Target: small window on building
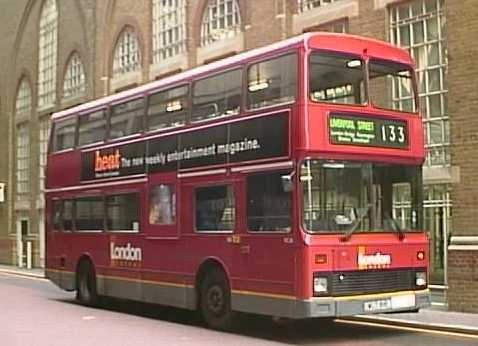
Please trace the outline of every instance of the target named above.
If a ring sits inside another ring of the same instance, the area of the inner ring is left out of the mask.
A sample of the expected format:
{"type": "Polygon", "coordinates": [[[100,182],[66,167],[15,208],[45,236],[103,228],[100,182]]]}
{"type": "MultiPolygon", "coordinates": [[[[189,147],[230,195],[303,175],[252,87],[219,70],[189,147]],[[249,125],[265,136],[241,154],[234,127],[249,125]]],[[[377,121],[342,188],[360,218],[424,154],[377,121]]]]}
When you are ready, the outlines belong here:
{"type": "Polygon", "coordinates": [[[234,70],[207,78],[195,82],[193,90],[193,104],[192,117],[191,121],[200,121],[225,116],[237,115],[239,113],[241,101],[242,77],[242,70],[234,70]]]}
{"type": "Polygon", "coordinates": [[[89,197],[76,199],[75,204],[76,204],[75,213],[75,227],[76,231],[102,231],[104,228],[104,209],[103,198],[99,196],[89,197]]]}
{"type": "Polygon", "coordinates": [[[158,92],[150,96],[149,100],[148,115],[148,129],[151,130],[163,129],[185,125],[188,109],[188,86],[182,86],[158,92]]]}
{"type": "Polygon", "coordinates": [[[176,221],[176,199],[175,188],[173,185],[163,184],[155,186],[151,189],[149,197],[149,223],[153,225],[173,225],[176,221]]]}
{"type": "Polygon", "coordinates": [[[93,143],[104,141],[106,132],[106,115],[104,110],[100,110],[89,114],[84,114],[80,116],[79,121],[78,145],[81,146],[93,143]]]}
{"type": "Polygon", "coordinates": [[[317,8],[321,7],[326,6],[340,0],[297,0],[297,4],[298,10],[299,13],[304,12],[317,8]]]}
{"type": "Polygon", "coordinates": [[[336,33],[348,33],[349,31],[349,21],[347,17],[343,18],[329,22],[318,25],[315,25],[307,28],[303,30],[304,34],[306,32],[315,32],[320,31],[336,33]]]}
{"type": "Polygon", "coordinates": [[[144,99],[137,99],[113,106],[111,110],[110,123],[110,139],[114,139],[138,133],[142,131],[143,125],[144,103],[144,99]]]}
{"type": "Polygon", "coordinates": [[[297,56],[294,54],[290,54],[281,57],[251,65],[248,71],[248,92],[247,103],[249,109],[253,109],[293,101],[295,98],[297,86],[297,56]]]}
{"type": "Polygon", "coordinates": [[[106,211],[107,229],[110,231],[139,231],[139,219],[138,217],[139,213],[138,194],[123,194],[106,197],[106,211]]]}
{"type": "Polygon", "coordinates": [[[75,143],[75,134],[76,118],[71,118],[56,122],[54,126],[54,151],[60,151],[73,148],[75,143]]]}
{"type": "Polygon", "coordinates": [[[278,16],[284,16],[285,14],[287,5],[286,0],[275,0],[275,15],[278,16]]]}
{"type": "Polygon", "coordinates": [[[231,231],[234,229],[235,217],[235,209],[233,189],[232,186],[225,185],[221,186],[217,186],[198,188],[195,191],[195,212],[196,218],[195,223],[197,232],[231,231]]]}
{"type": "Polygon", "coordinates": [[[274,172],[254,175],[247,177],[247,218],[248,230],[256,232],[283,231],[289,231],[291,226],[291,190],[287,188],[286,183],[283,177],[287,175],[287,172],[274,172]]]}

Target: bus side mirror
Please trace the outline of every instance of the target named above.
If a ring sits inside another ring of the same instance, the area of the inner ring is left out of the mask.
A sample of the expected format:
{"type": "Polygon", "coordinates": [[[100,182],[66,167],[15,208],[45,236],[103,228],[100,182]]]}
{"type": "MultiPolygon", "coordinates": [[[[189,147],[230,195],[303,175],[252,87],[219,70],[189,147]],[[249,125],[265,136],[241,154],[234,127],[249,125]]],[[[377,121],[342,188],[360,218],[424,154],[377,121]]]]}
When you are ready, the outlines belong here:
{"type": "Polygon", "coordinates": [[[284,192],[291,192],[293,188],[293,182],[292,178],[293,178],[292,174],[288,175],[283,175],[281,176],[282,186],[284,192]]]}

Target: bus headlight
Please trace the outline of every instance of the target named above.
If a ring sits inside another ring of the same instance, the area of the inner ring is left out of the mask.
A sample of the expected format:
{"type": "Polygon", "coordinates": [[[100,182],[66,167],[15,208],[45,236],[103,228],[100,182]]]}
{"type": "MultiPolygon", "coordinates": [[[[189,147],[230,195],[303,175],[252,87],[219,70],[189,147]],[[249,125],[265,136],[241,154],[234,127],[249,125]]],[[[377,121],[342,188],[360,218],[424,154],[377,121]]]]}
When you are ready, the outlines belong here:
{"type": "Polygon", "coordinates": [[[427,285],[427,273],[425,272],[416,272],[416,282],[415,282],[417,287],[422,287],[427,285]]]}
{"type": "Polygon", "coordinates": [[[323,294],[328,292],[328,279],[327,277],[323,277],[317,276],[319,277],[314,277],[313,282],[313,286],[314,294],[323,294]]]}

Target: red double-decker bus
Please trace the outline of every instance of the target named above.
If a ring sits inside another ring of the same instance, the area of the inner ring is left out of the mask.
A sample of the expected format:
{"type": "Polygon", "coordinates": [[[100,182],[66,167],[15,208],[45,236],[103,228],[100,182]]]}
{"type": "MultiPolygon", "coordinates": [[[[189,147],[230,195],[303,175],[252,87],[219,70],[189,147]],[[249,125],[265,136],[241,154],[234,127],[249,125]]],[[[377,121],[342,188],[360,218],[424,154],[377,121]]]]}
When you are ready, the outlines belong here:
{"type": "Polygon", "coordinates": [[[431,303],[428,287],[428,239],[422,228],[421,166],[424,159],[423,132],[412,60],[407,52],[380,41],[349,35],[310,33],[200,67],[54,114],[47,170],[47,277],[63,289],[76,290],[79,302],[91,305],[102,295],[199,310],[209,326],[221,329],[229,327],[235,311],[298,319],[303,318],[417,310],[431,303]]]}

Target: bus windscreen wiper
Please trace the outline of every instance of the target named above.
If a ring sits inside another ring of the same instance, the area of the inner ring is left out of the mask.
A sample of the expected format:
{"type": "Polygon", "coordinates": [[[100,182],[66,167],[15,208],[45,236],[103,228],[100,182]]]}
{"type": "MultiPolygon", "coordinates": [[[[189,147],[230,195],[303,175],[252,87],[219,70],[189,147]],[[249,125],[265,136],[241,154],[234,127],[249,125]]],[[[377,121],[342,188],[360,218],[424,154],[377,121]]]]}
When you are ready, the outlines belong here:
{"type": "Polygon", "coordinates": [[[372,206],[372,204],[368,204],[358,216],[351,228],[344,233],[344,235],[339,239],[344,242],[350,239],[351,236],[361,223],[365,217],[368,213],[372,206]]]}
{"type": "Polygon", "coordinates": [[[394,227],[392,227],[398,234],[398,236],[399,240],[403,240],[405,237],[405,233],[401,228],[397,221],[391,217],[390,219],[394,227]]]}

